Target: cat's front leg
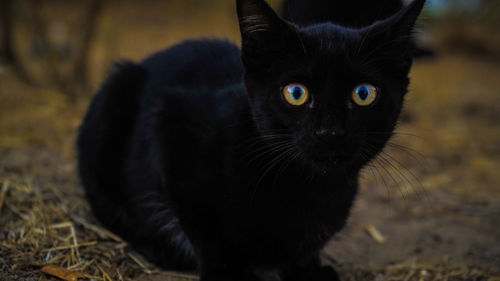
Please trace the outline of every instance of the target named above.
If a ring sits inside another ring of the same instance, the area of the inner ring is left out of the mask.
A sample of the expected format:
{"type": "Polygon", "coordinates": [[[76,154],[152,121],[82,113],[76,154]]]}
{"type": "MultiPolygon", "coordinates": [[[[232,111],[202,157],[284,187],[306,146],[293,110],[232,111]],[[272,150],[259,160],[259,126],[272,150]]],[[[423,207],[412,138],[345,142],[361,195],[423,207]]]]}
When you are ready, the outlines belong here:
{"type": "Polygon", "coordinates": [[[307,281],[311,280],[318,281],[341,281],[337,273],[333,268],[329,266],[325,266],[321,265],[319,258],[315,256],[315,258],[309,260],[304,263],[298,264],[286,270],[282,280],[285,281],[307,281]]]}

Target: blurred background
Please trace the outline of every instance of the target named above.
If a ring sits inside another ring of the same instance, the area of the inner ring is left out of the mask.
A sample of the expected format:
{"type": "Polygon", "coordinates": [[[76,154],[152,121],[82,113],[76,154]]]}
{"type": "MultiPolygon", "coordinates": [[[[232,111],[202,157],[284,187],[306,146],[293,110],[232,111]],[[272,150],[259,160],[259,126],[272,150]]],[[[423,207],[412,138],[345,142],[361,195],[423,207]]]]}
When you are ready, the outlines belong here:
{"type": "MultiPolygon", "coordinates": [[[[0,280],[53,280],[50,274],[40,274],[40,269],[49,264],[64,268],[81,278],[100,280],[191,280],[187,276],[160,271],[131,250],[121,239],[99,227],[84,199],[75,171],[75,134],[91,97],[116,61],[125,60],[138,61],[152,53],[186,39],[211,37],[224,38],[239,44],[239,35],[234,0],[97,0],[75,1],[51,0],[0,0],[0,280]]],[[[420,21],[420,42],[436,51],[434,56],[416,60],[411,75],[411,86],[396,134],[387,148],[363,173],[362,188],[348,225],[323,252],[324,262],[335,266],[347,280],[500,280],[500,34],[500,0],[429,0],[420,21]]],[[[267,1],[279,11],[281,0],[267,1]]]]}

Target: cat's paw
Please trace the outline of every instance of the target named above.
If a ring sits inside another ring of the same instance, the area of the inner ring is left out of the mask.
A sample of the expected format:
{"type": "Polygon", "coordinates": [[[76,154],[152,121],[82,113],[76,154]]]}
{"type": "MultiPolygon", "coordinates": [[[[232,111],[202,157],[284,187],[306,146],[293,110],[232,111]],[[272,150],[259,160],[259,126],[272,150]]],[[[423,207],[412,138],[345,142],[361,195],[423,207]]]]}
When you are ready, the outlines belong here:
{"type": "Polygon", "coordinates": [[[226,269],[206,271],[202,271],[200,277],[200,281],[263,281],[258,276],[251,272],[246,270],[240,270],[232,268],[226,269]]]}
{"type": "Polygon", "coordinates": [[[313,275],[313,279],[309,279],[309,280],[322,281],[340,281],[340,279],[337,273],[332,267],[327,266],[323,266],[319,268],[319,270],[314,274],[313,275]]]}
{"type": "Polygon", "coordinates": [[[222,274],[223,275],[203,276],[203,274],[200,278],[200,281],[262,281],[261,279],[255,276],[243,275],[234,275],[230,276],[222,274]]]}
{"type": "Polygon", "coordinates": [[[336,271],[332,267],[326,266],[316,267],[312,268],[304,269],[295,273],[284,278],[283,281],[341,281],[336,271]]]}

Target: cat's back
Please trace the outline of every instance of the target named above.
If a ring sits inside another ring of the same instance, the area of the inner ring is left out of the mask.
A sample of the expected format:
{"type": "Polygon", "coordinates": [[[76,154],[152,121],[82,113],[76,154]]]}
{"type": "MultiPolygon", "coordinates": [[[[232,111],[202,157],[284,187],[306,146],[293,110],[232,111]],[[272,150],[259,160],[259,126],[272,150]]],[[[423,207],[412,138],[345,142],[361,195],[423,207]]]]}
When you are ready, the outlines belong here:
{"type": "Polygon", "coordinates": [[[186,91],[211,90],[216,90],[232,84],[241,83],[243,74],[243,68],[240,57],[240,49],[234,44],[226,40],[204,39],[202,40],[189,40],[164,50],[156,53],[142,61],[141,65],[148,73],[148,78],[146,82],[146,86],[153,91],[162,91],[165,87],[182,89],[186,91]]]}

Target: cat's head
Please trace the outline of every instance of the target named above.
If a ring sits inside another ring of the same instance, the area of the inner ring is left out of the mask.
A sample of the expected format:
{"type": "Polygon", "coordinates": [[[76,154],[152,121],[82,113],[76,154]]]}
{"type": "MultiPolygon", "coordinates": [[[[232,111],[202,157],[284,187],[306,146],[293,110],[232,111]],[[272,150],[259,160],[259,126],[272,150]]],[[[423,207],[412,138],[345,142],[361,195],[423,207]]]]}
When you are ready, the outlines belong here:
{"type": "Polygon", "coordinates": [[[389,18],[362,29],[352,29],[328,23],[299,28],[279,17],[264,0],[237,0],[238,12],[242,41],[242,58],[245,68],[245,83],[257,127],[265,135],[288,134],[296,152],[307,162],[323,169],[334,166],[338,163],[359,168],[381,150],[391,135],[400,113],[409,82],[408,75],[412,62],[412,34],[415,22],[426,0],[416,0],[389,18]]]}

